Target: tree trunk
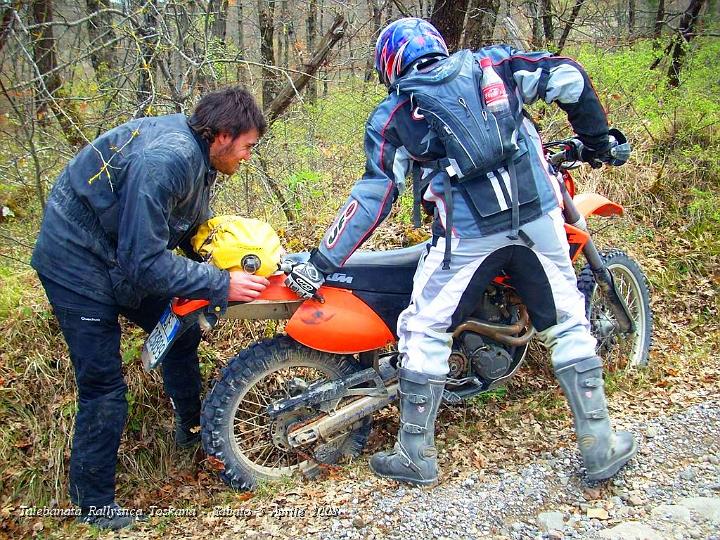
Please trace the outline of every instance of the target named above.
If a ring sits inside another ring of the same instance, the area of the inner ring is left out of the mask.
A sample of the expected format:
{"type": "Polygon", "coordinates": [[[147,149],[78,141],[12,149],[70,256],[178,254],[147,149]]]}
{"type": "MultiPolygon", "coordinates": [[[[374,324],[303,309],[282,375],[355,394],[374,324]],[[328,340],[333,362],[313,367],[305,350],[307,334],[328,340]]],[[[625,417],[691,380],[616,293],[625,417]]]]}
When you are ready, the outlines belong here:
{"type": "Polygon", "coordinates": [[[631,38],[634,35],[636,23],[636,0],[628,0],[628,33],[631,38]]]}
{"type": "MultiPolygon", "coordinates": [[[[317,0],[309,0],[307,7],[306,29],[307,55],[310,55],[315,48],[317,29],[317,0]]],[[[307,81],[306,97],[309,103],[313,103],[317,100],[317,84],[315,79],[311,79],[307,81]]]]}
{"type": "Polygon", "coordinates": [[[6,7],[3,12],[2,21],[0,24],[0,51],[2,51],[13,26],[15,18],[15,10],[21,6],[20,2],[15,2],[15,5],[10,7],[6,7]]]}
{"type": "Polygon", "coordinates": [[[451,53],[457,50],[460,46],[463,29],[466,13],[468,9],[468,0],[436,0],[430,22],[439,30],[445,41],[448,48],[451,53]]]}
{"type": "MultiPolygon", "coordinates": [[[[61,127],[68,142],[75,147],[81,147],[85,142],[82,134],[79,114],[74,104],[63,98],[65,93],[62,87],[62,79],[57,69],[57,60],[55,40],[53,32],[53,26],[41,26],[38,31],[36,39],[33,45],[33,60],[41,77],[36,86],[37,94],[36,98],[38,119],[42,122],[47,114],[48,108],[50,108],[61,127]]],[[[31,10],[34,24],[52,23],[53,19],[53,13],[52,0],[36,0],[32,3],[31,10]]]]}
{"type": "MultiPolygon", "coordinates": [[[[97,13],[97,15],[88,21],[88,35],[90,39],[90,48],[95,49],[102,44],[115,39],[116,35],[115,31],[113,27],[112,15],[108,13],[98,13],[100,10],[110,8],[109,0],[86,0],[87,13],[90,15],[97,13]]],[[[112,74],[116,69],[117,64],[116,55],[116,45],[105,46],[91,53],[91,63],[94,69],[98,84],[102,87],[107,86],[108,75],[112,74]]]]}
{"type": "Polygon", "coordinates": [[[541,10],[544,34],[545,36],[545,44],[547,46],[554,41],[553,13],[553,9],[551,0],[541,0],[541,10]]]}
{"type": "Polygon", "coordinates": [[[290,16],[288,0],[282,0],[281,5],[281,35],[278,42],[280,52],[279,55],[279,60],[282,67],[286,69],[290,66],[289,56],[291,25],[292,25],[290,16]]]}
{"type": "Polygon", "coordinates": [[[661,38],[663,25],[665,20],[665,0],[658,0],[658,6],[655,19],[653,36],[655,40],[659,40],[661,38]]]}
{"type": "Polygon", "coordinates": [[[278,77],[276,71],[272,68],[277,65],[275,61],[274,40],[274,22],[275,0],[258,0],[258,12],[260,32],[260,60],[263,65],[262,72],[262,87],[263,105],[267,107],[273,100],[277,91],[277,83],[278,77]]]}
{"type": "Polygon", "coordinates": [[[208,3],[208,13],[212,19],[211,30],[211,35],[224,44],[227,36],[227,22],[228,0],[210,0],[208,3]]]}
{"type": "Polygon", "coordinates": [[[368,0],[368,8],[372,18],[372,32],[370,42],[370,54],[367,55],[364,80],[366,82],[370,82],[373,78],[375,72],[374,65],[374,55],[376,42],[379,35],[382,18],[382,12],[379,0],[368,0]]]}
{"type": "MultiPolygon", "coordinates": [[[[246,59],[247,56],[245,48],[245,35],[243,27],[244,20],[243,5],[243,0],[237,0],[238,26],[238,33],[237,44],[239,52],[239,59],[246,59]]],[[[247,68],[245,65],[239,64],[238,67],[237,78],[239,82],[244,83],[245,79],[245,75],[247,68]]]]}
{"type": "Polygon", "coordinates": [[[155,60],[155,53],[158,37],[156,11],[156,0],[151,0],[145,10],[143,25],[138,31],[140,40],[141,59],[137,95],[137,100],[138,106],[134,117],[141,117],[146,116],[155,96],[154,84],[155,60]]]}
{"type": "Polygon", "coordinates": [[[541,0],[531,0],[528,5],[528,9],[530,10],[532,39],[532,48],[542,48],[542,34],[541,15],[542,11],[541,6],[541,0]]]}
{"type": "Polygon", "coordinates": [[[557,47],[556,54],[560,54],[565,45],[566,41],[573,26],[576,20],[581,8],[585,1],[586,0],[576,0],[572,10],[569,18],[564,28],[557,47]]]}
{"type": "Polygon", "coordinates": [[[468,7],[467,16],[462,47],[474,50],[491,43],[495,27],[500,6],[500,0],[470,0],[468,7]]]}
{"type": "Polygon", "coordinates": [[[686,49],[687,45],[695,36],[695,27],[701,10],[706,0],[691,0],[689,5],[684,13],[679,25],[678,32],[674,39],[671,64],[668,70],[668,85],[672,88],[678,87],[680,83],[679,78],[686,54],[686,49]]]}

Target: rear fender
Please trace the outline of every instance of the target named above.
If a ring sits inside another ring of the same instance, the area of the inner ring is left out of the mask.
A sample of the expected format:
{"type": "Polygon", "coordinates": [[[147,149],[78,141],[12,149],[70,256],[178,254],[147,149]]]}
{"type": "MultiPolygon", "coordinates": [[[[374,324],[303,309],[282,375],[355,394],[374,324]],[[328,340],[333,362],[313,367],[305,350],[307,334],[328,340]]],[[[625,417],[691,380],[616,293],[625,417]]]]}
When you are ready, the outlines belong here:
{"type": "Polygon", "coordinates": [[[597,215],[605,217],[624,214],[624,210],[622,206],[613,202],[601,195],[594,193],[577,194],[573,199],[573,201],[578,211],[586,218],[591,215],[597,215]]]}
{"type": "Polygon", "coordinates": [[[293,315],[286,327],[287,334],[300,343],[310,348],[330,353],[343,354],[352,354],[377,349],[393,343],[395,339],[391,331],[381,318],[364,302],[350,291],[326,286],[322,286],[318,292],[325,299],[324,304],[312,299],[304,301],[293,315]]]}

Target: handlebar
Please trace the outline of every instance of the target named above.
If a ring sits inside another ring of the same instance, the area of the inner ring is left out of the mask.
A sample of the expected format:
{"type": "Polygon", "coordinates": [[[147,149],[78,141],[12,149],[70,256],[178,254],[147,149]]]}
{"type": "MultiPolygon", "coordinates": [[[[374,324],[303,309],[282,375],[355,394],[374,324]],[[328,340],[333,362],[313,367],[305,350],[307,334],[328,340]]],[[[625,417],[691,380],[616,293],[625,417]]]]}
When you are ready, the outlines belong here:
{"type": "MultiPolygon", "coordinates": [[[[548,161],[556,167],[563,169],[573,168],[575,163],[582,161],[581,158],[584,147],[583,143],[577,138],[564,139],[566,140],[554,141],[543,145],[545,150],[548,151],[553,147],[562,146],[564,147],[562,151],[548,155],[548,161]],[[570,165],[563,166],[564,163],[570,163],[570,165]]],[[[613,127],[609,131],[609,140],[610,146],[605,157],[601,160],[609,165],[620,166],[627,162],[633,149],[627,139],[621,131],[613,127]]]]}

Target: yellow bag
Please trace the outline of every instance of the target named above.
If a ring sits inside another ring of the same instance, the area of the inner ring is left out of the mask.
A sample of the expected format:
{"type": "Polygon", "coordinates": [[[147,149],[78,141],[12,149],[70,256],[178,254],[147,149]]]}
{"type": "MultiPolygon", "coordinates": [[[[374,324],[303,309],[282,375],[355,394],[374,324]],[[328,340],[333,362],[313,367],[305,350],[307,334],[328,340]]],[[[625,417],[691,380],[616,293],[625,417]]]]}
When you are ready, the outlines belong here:
{"type": "Polygon", "coordinates": [[[251,273],[263,276],[267,276],[277,271],[280,260],[281,248],[279,237],[268,223],[259,220],[227,215],[214,217],[200,226],[191,243],[194,250],[207,261],[222,269],[235,270],[244,270],[251,273]]]}

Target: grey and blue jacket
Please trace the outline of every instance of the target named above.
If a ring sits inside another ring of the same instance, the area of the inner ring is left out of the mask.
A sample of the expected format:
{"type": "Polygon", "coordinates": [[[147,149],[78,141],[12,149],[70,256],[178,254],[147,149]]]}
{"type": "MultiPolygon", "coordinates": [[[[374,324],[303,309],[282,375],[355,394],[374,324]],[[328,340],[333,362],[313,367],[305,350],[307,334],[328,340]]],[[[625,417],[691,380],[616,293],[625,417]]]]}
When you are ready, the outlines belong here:
{"type": "Polygon", "coordinates": [[[178,255],[174,251],[178,246],[190,254],[189,241],[198,226],[210,217],[209,201],[216,174],[209,161],[209,145],[190,128],[183,113],[166,116],[142,118],[125,123],[107,132],[81,150],[59,175],[50,194],[31,263],[38,273],[51,281],[102,304],[136,307],[145,296],[208,298],[212,307],[226,308],[230,274],[210,265],[178,255]]]}
{"type": "MultiPolygon", "coordinates": [[[[366,157],[365,173],[356,183],[318,249],[313,251],[310,261],[326,274],[336,271],[389,214],[395,200],[404,192],[408,175],[412,172],[416,180],[432,174],[432,179],[423,196],[423,206],[434,211],[433,234],[445,237],[446,205],[444,190],[447,173],[422,164],[435,164],[445,156],[443,144],[421,115],[411,107],[410,97],[392,92],[373,112],[367,122],[364,146],[366,157]]],[[[520,225],[532,221],[558,207],[562,200],[557,179],[544,158],[540,136],[531,121],[523,116],[523,106],[541,99],[548,103],[555,103],[567,113],[570,124],[583,143],[592,148],[605,148],[608,137],[608,127],[605,113],[584,69],[574,60],[544,52],[522,52],[507,46],[491,46],[474,52],[478,62],[483,57],[491,58],[494,68],[506,86],[512,110],[517,120],[519,152],[514,156],[519,192],[520,225]]],[[[451,234],[455,237],[478,237],[511,229],[511,191],[508,172],[503,166],[481,178],[463,183],[451,182],[453,211],[451,234]]]]}

